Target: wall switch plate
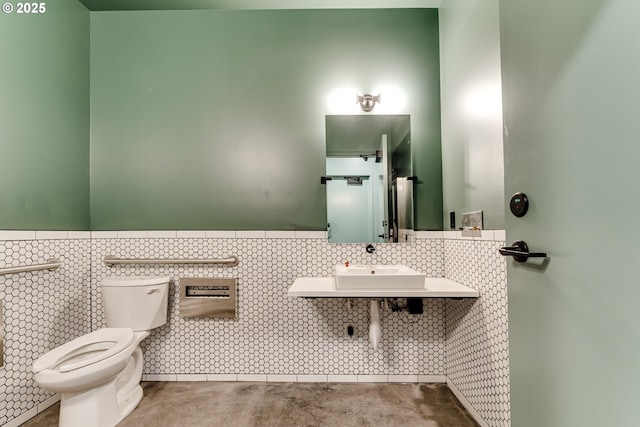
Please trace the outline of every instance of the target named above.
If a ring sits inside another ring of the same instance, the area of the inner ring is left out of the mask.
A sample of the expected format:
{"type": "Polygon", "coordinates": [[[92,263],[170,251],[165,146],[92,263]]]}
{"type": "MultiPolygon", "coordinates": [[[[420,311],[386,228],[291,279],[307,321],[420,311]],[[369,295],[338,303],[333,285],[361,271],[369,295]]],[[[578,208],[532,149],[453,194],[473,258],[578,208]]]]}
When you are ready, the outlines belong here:
{"type": "Polygon", "coordinates": [[[481,233],[483,228],[483,211],[475,211],[473,212],[463,213],[461,222],[462,232],[462,237],[481,237],[481,233]]]}

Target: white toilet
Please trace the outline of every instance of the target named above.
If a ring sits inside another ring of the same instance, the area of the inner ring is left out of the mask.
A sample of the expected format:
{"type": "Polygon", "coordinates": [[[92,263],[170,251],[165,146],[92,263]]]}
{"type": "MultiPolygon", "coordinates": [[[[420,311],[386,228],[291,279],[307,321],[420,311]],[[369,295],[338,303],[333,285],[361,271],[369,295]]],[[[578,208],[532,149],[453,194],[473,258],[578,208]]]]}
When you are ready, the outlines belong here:
{"type": "Polygon", "coordinates": [[[77,338],[43,355],[33,364],[34,379],[44,389],[61,394],[59,427],[112,427],[132,412],[142,398],[143,392],[140,386],[143,364],[142,352],[139,344],[153,329],[167,323],[169,277],[110,277],[103,280],[101,284],[107,327],[77,338]]]}

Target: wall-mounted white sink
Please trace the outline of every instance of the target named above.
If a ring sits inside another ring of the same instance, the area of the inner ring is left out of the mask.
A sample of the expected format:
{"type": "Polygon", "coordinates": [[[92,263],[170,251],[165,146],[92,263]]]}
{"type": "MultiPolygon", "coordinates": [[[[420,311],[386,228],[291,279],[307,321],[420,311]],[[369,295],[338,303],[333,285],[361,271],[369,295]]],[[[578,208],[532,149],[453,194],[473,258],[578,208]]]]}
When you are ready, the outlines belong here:
{"type": "Polygon", "coordinates": [[[424,289],[425,283],[425,274],[421,273],[403,265],[337,265],[335,268],[336,289],[376,289],[397,290],[424,289]]]}

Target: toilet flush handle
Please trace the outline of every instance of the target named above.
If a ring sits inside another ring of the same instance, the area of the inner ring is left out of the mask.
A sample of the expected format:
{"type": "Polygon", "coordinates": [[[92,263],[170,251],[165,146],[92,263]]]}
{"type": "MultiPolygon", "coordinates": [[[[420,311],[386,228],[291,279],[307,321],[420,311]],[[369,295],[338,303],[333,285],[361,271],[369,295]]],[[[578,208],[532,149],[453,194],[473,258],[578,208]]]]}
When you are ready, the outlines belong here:
{"type": "Polygon", "coordinates": [[[158,288],[151,288],[153,289],[149,289],[145,292],[149,295],[155,293],[160,292],[160,289],[158,288]]]}

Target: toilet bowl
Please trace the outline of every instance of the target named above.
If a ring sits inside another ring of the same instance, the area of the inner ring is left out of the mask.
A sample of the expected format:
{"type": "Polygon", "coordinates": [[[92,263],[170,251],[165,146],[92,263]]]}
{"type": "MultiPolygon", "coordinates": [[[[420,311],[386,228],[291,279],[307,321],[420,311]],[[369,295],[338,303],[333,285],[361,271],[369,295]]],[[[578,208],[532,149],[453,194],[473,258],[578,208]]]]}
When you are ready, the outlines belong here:
{"type": "Polygon", "coordinates": [[[102,384],[114,377],[123,370],[126,363],[135,348],[131,345],[134,340],[134,334],[131,329],[121,328],[105,328],[77,338],[51,351],[40,358],[33,364],[33,371],[39,384],[51,391],[60,392],[76,392],[81,391],[92,385],[102,384]]]}
{"type": "Polygon", "coordinates": [[[143,357],[139,343],[150,334],[149,330],[166,323],[169,277],[110,277],[101,282],[108,327],[84,335],[50,351],[38,359],[33,365],[34,379],[40,386],[49,391],[61,394],[60,416],[59,427],[113,427],[133,411],[144,395],[139,384],[142,375],[143,357]]]}

